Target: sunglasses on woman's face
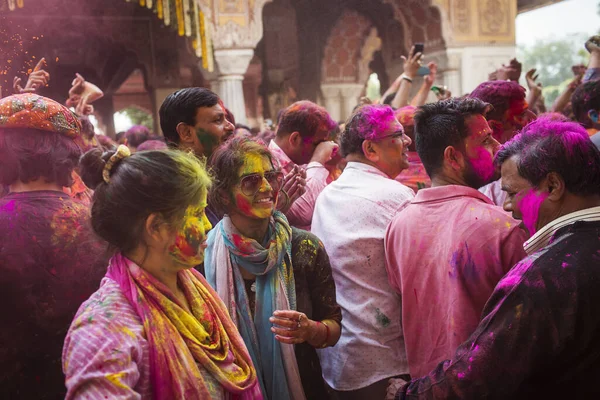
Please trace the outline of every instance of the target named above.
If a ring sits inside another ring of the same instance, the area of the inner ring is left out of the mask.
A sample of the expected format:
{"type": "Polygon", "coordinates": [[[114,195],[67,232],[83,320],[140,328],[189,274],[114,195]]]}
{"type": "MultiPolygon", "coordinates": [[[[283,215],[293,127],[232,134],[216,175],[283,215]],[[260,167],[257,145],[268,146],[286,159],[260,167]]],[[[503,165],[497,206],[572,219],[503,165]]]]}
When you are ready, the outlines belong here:
{"type": "Polygon", "coordinates": [[[242,178],[240,182],[240,185],[242,193],[247,196],[253,196],[259,191],[261,187],[263,182],[263,178],[266,179],[269,185],[273,191],[278,192],[281,188],[283,182],[284,176],[283,172],[277,171],[270,171],[264,173],[264,175],[257,173],[247,175],[242,178]]]}

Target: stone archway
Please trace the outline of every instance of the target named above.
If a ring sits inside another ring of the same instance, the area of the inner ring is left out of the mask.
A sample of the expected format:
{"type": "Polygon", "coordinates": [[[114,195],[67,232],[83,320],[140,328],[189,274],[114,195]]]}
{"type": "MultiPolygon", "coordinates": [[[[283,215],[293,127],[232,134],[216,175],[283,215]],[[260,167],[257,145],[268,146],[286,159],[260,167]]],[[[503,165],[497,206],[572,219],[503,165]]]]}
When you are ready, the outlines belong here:
{"type": "Polygon", "coordinates": [[[369,74],[369,64],[375,52],[381,48],[381,40],[371,20],[356,11],[346,9],[339,18],[330,33],[329,37],[326,42],[322,64],[321,79],[321,90],[325,105],[334,120],[341,121],[348,117],[357,103],[359,98],[364,91],[369,74]]]}

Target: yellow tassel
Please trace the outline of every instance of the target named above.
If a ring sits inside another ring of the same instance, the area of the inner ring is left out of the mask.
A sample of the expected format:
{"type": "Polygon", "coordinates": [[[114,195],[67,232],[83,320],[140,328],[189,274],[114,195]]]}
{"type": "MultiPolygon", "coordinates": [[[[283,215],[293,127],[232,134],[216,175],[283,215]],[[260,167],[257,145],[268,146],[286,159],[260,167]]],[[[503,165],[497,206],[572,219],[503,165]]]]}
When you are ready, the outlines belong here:
{"type": "Polygon", "coordinates": [[[162,20],[163,18],[163,4],[162,0],[157,0],[156,9],[157,7],[157,14],[158,18],[162,20]]]}
{"type": "Polygon", "coordinates": [[[183,8],[184,18],[185,34],[188,38],[192,35],[191,22],[191,18],[189,4],[189,0],[183,0],[183,8]]]}
{"type": "Polygon", "coordinates": [[[214,63],[212,47],[212,42],[210,29],[211,28],[205,25],[206,29],[205,28],[206,44],[206,50],[205,54],[207,59],[207,69],[210,73],[214,71],[214,63]]]}
{"type": "Polygon", "coordinates": [[[201,47],[200,45],[202,56],[202,67],[208,71],[208,60],[207,47],[206,24],[204,14],[201,10],[199,13],[199,21],[201,37],[201,47]]]}
{"type": "Polygon", "coordinates": [[[163,4],[163,8],[164,22],[166,26],[169,26],[171,23],[171,18],[170,1],[172,0],[162,0],[163,4]]]}
{"type": "Polygon", "coordinates": [[[139,2],[140,6],[144,7],[146,3],[145,0],[140,0],[139,2]]]}
{"type": "Polygon", "coordinates": [[[185,33],[184,21],[183,8],[182,0],[176,0],[176,10],[177,20],[178,32],[179,36],[183,36],[185,33]]]}
{"type": "Polygon", "coordinates": [[[17,0],[17,4],[18,8],[23,8],[24,6],[24,0],[17,0]]]}
{"type": "Polygon", "coordinates": [[[197,57],[203,57],[202,48],[202,36],[201,32],[202,28],[202,24],[200,18],[199,10],[197,2],[193,0],[194,8],[195,33],[194,47],[195,51],[197,57]]]}

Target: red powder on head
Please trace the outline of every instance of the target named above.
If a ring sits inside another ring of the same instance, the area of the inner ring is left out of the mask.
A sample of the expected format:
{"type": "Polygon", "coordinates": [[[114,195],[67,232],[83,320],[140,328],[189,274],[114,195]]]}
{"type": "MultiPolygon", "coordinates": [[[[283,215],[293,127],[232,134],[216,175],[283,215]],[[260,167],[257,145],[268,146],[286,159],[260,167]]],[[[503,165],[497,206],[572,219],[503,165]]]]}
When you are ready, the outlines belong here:
{"type": "Polygon", "coordinates": [[[539,211],[543,202],[550,195],[546,192],[537,193],[534,189],[530,189],[519,202],[519,207],[522,217],[523,223],[531,235],[534,235],[537,231],[536,227],[539,217],[539,211]]]}

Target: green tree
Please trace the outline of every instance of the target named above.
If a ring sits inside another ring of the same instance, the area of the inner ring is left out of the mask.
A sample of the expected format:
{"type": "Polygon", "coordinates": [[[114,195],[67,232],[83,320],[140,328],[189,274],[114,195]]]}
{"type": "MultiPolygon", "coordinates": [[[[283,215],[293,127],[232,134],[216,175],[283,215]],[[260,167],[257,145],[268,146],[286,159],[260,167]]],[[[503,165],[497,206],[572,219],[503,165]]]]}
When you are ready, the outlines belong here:
{"type": "Polygon", "coordinates": [[[154,128],[153,125],[153,119],[152,115],[136,107],[131,106],[122,110],[122,114],[123,113],[131,120],[133,124],[138,125],[144,125],[152,132],[154,128]]]}
{"type": "Polygon", "coordinates": [[[518,49],[518,58],[522,61],[524,72],[532,68],[536,68],[539,75],[538,82],[541,82],[543,86],[543,94],[546,100],[546,105],[550,106],[566,86],[573,78],[571,67],[577,64],[582,64],[587,65],[588,59],[588,54],[583,48],[583,44],[587,38],[585,34],[574,34],[561,39],[555,39],[555,38],[538,41],[535,45],[524,47],[518,49]]]}

